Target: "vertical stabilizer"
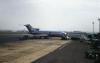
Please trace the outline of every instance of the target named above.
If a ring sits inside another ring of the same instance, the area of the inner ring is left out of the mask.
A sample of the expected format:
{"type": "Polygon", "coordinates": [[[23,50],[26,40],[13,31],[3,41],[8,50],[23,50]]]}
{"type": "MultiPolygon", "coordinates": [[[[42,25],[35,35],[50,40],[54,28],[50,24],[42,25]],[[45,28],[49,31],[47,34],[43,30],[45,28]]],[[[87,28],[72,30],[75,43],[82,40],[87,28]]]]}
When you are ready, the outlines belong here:
{"type": "Polygon", "coordinates": [[[25,27],[27,28],[29,32],[33,34],[34,33],[38,33],[39,31],[39,29],[38,28],[34,28],[29,24],[27,24],[23,26],[27,26],[25,27]]]}
{"type": "Polygon", "coordinates": [[[32,26],[30,24],[27,24],[23,26],[27,26],[26,27],[31,34],[32,32],[32,26]]]}

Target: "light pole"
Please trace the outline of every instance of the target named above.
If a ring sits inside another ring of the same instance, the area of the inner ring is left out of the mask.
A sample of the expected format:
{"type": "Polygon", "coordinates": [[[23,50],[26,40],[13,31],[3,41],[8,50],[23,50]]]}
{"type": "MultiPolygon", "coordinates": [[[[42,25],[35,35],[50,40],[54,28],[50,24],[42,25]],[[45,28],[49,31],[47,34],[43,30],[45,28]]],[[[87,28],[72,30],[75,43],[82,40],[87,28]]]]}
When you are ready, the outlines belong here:
{"type": "Polygon", "coordinates": [[[94,33],[94,22],[92,22],[93,26],[93,35],[94,33]]]}
{"type": "Polygon", "coordinates": [[[93,26],[93,33],[92,38],[94,38],[94,22],[92,22],[93,26]]]}
{"type": "Polygon", "coordinates": [[[99,23],[99,34],[100,32],[100,18],[98,19],[99,23]]]}

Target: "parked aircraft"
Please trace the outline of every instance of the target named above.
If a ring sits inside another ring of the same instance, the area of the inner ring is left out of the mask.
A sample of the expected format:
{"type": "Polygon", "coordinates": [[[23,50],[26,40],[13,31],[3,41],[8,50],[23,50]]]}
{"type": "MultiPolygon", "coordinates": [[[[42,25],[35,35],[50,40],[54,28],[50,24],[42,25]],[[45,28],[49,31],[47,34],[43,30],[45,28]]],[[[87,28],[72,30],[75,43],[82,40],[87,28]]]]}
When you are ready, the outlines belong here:
{"type": "Polygon", "coordinates": [[[28,28],[29,34],[32,34],[33,36],[33,38],[45,38],[46,39],[50,37],[61,37],[61,39],[67,39],[68,37],[67,33],[65,32],[53,31],[41,31],[37,28],[33,28],[30,24],[27,24],[23,26],[26,26],[27,30],[28,28]]]}

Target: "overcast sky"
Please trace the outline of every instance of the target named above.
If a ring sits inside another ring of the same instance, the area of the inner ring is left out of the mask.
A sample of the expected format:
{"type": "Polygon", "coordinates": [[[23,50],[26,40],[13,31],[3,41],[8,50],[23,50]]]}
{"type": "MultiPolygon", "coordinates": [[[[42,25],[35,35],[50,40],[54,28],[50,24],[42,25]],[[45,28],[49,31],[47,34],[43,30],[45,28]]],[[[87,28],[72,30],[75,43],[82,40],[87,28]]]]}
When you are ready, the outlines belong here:
{"type": "Polygon", "coordinates": [[[51,30],[68,31],[72,31],[76,30],[81,31],[85,31],[92,32],[92,21],[96,22],[95,23],[95,32],[98,32],[98,20],[97,20],[100,16],[100,0],[0,0],[0,30],[20,30],[27,29],[22,25],[26,24],[30,24],[34,27],[39,28],[43,30],[51,30]]]}

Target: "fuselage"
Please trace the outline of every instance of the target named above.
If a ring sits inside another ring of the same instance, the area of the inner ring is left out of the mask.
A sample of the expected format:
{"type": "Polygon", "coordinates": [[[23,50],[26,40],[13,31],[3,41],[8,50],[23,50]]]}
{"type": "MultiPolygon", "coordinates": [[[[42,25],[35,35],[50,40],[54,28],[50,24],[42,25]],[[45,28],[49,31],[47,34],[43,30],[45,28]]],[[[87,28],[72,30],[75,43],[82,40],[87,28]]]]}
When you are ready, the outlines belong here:
{"type": "Polygon", "coordinates": [[[64,32],[52,31],[38,31],[36,32],[32,32],[30,33],[34,35],[41,34],[46,34],[50,37],[61,37],[67,34],[64,32]]]}
{"type": "Polygon", "coordinates": [[[41,31],[37,28],[33,28],[30,24],[26,24],[28,25],[25,25],[28,30],[30,34],[37,36],[42,36],[46,37],[44,36],[53,37],[57,37],[66,38],[67,34],[66,32],[54,31],[41,31]]]}

